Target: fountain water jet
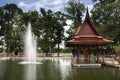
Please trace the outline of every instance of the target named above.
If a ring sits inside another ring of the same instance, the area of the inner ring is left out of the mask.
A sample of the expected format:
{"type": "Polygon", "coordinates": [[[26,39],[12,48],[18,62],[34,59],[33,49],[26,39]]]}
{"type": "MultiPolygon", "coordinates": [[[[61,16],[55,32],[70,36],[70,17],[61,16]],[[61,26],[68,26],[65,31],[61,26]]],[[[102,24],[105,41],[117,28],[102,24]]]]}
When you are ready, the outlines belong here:
{"type": "Polygon", "coordinates": [[[32,34],[31,28],[31,24],[29,21],[27,29],[25,36],[24,43],[24,48],[25,46],[24,50],[25,56],[25,61],[19,63],[22,64],[38,64],[40,63],[35,60],[37,60],[36,53],[36,40],[34,34],[32,34]]]}

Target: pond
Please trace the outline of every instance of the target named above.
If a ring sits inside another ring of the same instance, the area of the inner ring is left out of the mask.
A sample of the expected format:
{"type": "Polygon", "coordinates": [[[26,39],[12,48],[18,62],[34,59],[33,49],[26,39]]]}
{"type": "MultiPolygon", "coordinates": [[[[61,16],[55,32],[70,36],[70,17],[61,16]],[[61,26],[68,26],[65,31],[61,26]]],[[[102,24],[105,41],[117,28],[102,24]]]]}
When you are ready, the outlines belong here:
{"type": "Polygon", "coordinates": [[[70,62],[70,59],[53,59],[51,60],[45,60],[39,61],[43,64],[31,65],[33,64],[27,65],[25,65],[17,64],[21,61],[7,61],[9,60],[4,61],[0,61],[0,80],[120,80],[120,69],[117,68],[105,67],[90,69],[88,68],[77,68],[72,66],[70,62]]]}

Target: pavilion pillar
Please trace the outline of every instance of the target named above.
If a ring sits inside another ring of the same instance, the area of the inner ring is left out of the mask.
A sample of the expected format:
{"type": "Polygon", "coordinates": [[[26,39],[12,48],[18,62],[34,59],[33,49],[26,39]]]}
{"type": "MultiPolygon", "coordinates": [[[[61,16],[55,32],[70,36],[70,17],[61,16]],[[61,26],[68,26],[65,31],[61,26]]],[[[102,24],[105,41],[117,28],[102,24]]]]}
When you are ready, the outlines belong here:
{"type": "Polygon", "coordinates": [[[99,47],[97,50],[97,64],[99,61],[99,47]]]}
{"type": "Polygon", "coordinates": [[[101,50],[102,58],[102,63],[106,62],[104,60],[105,51],[103,47],[101,47],[102,52],[101,50]]]}
{"type": "Polygon", "coordinates": [[[76,60],[77,64],[79,64],[79,49],[80,48],[76,47],[76,55],[77,59],[76,60]]]}
{"type": "Polygon", "coordinates": [[[91,52],[89,47],[88,52],[89,52],[88,57],[88,63],[90,63],[90,56],[91,52]]]}
{"type": "Polygon", "coordinates": [[[104,59],[105,61],[104,56],[104,51],[103,53],[103,63],[105,63],[105,62],[104,59]]]}
{"type": "Polygon", "coordinates": [[[72,50],[72,55],[71,62],[73,63],[77,62],[75,60],[75,55],[76,51],[75,53],[75,47],[73,47],[72,50]]]}
{"type": "Polygon", "coordinates": [[[75,48],[73,46],[72,53],[74,59],[75,56],[75,48]]]}

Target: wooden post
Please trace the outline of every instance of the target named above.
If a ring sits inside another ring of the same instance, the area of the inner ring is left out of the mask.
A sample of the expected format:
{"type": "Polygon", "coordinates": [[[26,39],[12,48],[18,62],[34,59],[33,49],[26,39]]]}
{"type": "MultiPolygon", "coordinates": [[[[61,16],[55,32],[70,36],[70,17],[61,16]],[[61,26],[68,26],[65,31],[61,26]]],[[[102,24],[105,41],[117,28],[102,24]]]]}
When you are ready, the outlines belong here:
{"type": "Polygon", "coordinates": [[[76,47],[76,53],[77,59],[76,60],[78,65],[79,63],[79,49],[80,48],[76,47]]]}
{"type": "Polygon", "coordinates": [[[103,47],[101,45],[101,48],[102,52],[101,50],[102,57],[102,61],[103,59],[102,63],[104,63],[104,57],[105,51],[103,47]]]}
{"type": "Polygon", "coordinates": [[[88,55],[88,63],[90,63],[90,56],[91,52],[89,47],[88,52],[89,52],[88,55]]]}
{"type": "Polygon", "coordinates": [[[75,48],[73,46],[72,53],[74,59],[75,56],[75,48]]]}
{"type": "Polygon", "coordinates": [[[98,46],[97,55],[97,64],[99,61],[99,48],[98,46]]]}
{"type": "Polygon", "coordinates": [[[105,51],[104,53],[103,51],[103,63],[105,63],[104,58],[105,51]]]}

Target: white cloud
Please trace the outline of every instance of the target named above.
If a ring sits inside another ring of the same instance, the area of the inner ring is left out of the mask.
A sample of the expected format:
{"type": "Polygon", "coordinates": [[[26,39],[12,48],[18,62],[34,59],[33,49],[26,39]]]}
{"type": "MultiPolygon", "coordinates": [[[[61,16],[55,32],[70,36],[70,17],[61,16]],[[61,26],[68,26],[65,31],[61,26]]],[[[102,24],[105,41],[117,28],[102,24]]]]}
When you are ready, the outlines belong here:
{"type": "Polygon", "coordinates": [[[71,20],[66,20],[66,24],[69,25],[70,25],[74,22],[71,20]]]}
{"type": "Polygon", "coordinates": [[[93,8],[93,5],[85,5],[88,6],[89,12],[90,14],[90,12],[93,8]]]}
{"type": "Polygon", "coordinates": [[[21,0],[18,4],[18,6],[23,7],[28,9],[32,7],[33,7],[34,4],[27,4],[22,1],[21,0]]]}
{"type": "Polygon", "coordinates": [[[22,1],[19,2],[18,5],[20,7],[26,11],[28,11],[32,9],[33,10],[39,10],[41,6],[42,7],[48,9],[50,9],[54,11],[61,11],[59,10],[64,9],[64,2],[65,4],[67,0],[63,1],[65,0],[39,0],[33,3],[29,3],[29,4],[22,1]]]}
{"type": "Polygon", "coordinates": [[[68,36],[69,35],[65,32],[67,31],[71,28],[70,27],[69,25],[65,26],[64,27],[65,31],[64,34],[67,38],[68,36]]]}
{"type": "Polygon", "coordinates": [[[22,7],[26,5],[24,2],[20,1],[18,4],[18,6],[21,6],[22,7]]]}
{"type": "Polygon", "coordinates": [[[62,0],[54,0],[49,4],[52,5],[62,5],[63,4],[62,0]]]}
{"type": "Polygon", "coordinates": [[[32,7],[32,4],[27,4],[22,1],[21,0],[18,4],[19,7],[23,8],[24,11],[28,10],[27,11],[32,7]]]}
{"type": "Polygon", "coordinates": [[[29,4],[22,1],[19,2],[18,5],[20,7],[24,9],[26,10],[24,11],[28,11],[32,8],[34,10],[39,10],[41,6],[42,7],[45,7],[47,3],[47,1],[45,0],[41,0],[33,3],[29,3],[29,4]]]}
{"type": "MultiPolygon", "coordinates": [[[[69,0],[39,0],[35,2],[30,2],[32,3],[28,2],[28,4],[27,1],[30,1],[28,0],[26,0],[26,3],[25,1],[20,1],[18,4],[19,7],[23,9],[23,10],[27,12],[27,11],[31,10],[35,10],[40,11],[38,10],[42,7],[46,9],[50,9],[54,11],[54,12],[57,11],[63,11],[64,13],[63,9],[64,11],[64,8],[69,0]]],[[[89,10],[89,13],[93,8],[93,4],[86,4],[88,3],[82,0],[81,1],[85,2],[85,6],[88,6],[89,10]]],[[[90,14],[91,16],[91,13],[90,14]]]]}
{"type": "Polygon", "coordinates": [[[67,38],[68,36],[69,35],[65,32],[70,29],[70,25],[72,25],[73,21],[71,20],[66,20],[66,24],[68,25],[64,26],[65,31],[64,34],[67,38]]]}
{"type": "Polygon", "coordinates": [[[62,5],[58,5],[58,6],[51,8],[54,12],[58,11],[62,11],[60,10],[64,7],[62,5]]]}

